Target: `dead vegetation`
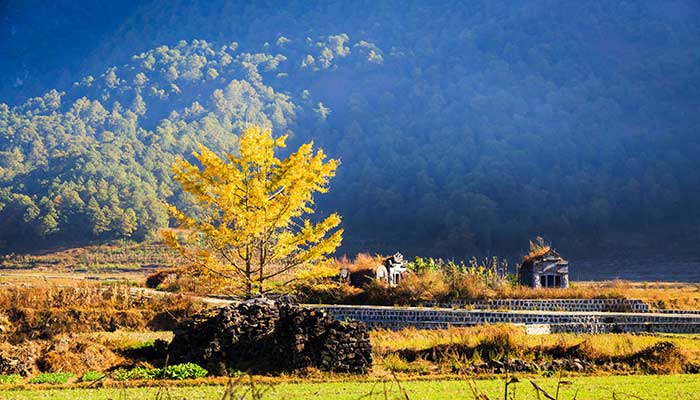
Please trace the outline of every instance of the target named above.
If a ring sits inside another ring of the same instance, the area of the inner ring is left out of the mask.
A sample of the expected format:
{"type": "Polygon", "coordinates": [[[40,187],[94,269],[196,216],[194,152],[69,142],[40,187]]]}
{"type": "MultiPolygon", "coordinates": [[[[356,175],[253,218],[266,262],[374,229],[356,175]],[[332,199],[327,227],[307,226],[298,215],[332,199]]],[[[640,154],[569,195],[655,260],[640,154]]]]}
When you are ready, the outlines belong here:
{"type": "Polygon", "coordinates": [[[5,287],[0,293],[0,338],[14,344],[29,339],[49,339],[63,333],[91,332],[96,331],[113,331],[119,329],[146,330],[165,330],[172,329],[176,323],[202,310],[204,306],[184,295],[154,295],[125,286],[104,287],[97,285],[84,284],[74,287],[58,287],[50,285],[18,287],[5,287]]]}
{"type": "Polygon", "coordinates": [[[391,371],[407,374],[445,374],[456,373],[485,374],[517,372],[550,375],[557,370],[588,374],[613,373],[619,374],[640,373],[656,374],[697,373],[700,359],[700,336],[661,336],[624,334],[580,335],[566,334],[535,336],[527,336],[521,328],[507,325],[487,325],[469,328],[454,328],[431,331],[408,329],[397,331],[378,330],[372,333],[374,352],[379,364],[391,371]]]}
{"type": "MultiPolygon", "coordinates": [[[[492,272],[492,268],[467,266],[451,263],[418,268],[409,266],[410,271],[395,288],[373,278],[374,272],[384,257],[359,254],[353,261],[343,258],[337,261],[338,270],[344,267],[350,271],[348,281],[330,280],[303,283],[295,288],[300,301],[315,304],[422,305],[429,302],[448,303],[457,300],[526,299],[640,299],[657,309],[700,309],[700,284],[682,283],[646,283],[623,281],[575,282],[568,288],[533,288],[514,284],[492,272]]],[[[545,246],[534,249],[532,255],[545,250],[545,246]]]]}
{"type": "Polygon", "coordinates": [[[79,247],[61,248],[45,250],[26,254],[8,254],[0,257],[0,267],[4,269],[17,269],[21,270],[40,269],[55,271],[86,272],[131,271],[145,269],[167,268],[177,266],[183,262],[177,253],[158,241],[142,242],[116,241],[116,242],[97,245],[90,245],[79,247]]]}
{"type": "Polygon", "coordinates": [[[116,354],[110,349],[103,345],[90,340],[86,338],[78,337],[74,335],[60,335],[52,339],[41,352],[41,354],[37,360],[37,366],[41,371],[62,372],[70,372],[78,374],[88,371],[105,371],[110,369],[125,362],[124,358],[116,354]]]}
{"type": "Polygon", "coordinates": [[[528,254],[523,257],[523,262],[531,261],[543,256],[549,252],[552,249],[550,244],[545,243],[544,238],[538,236],[535,241],[529,241],[529,250],[528,254]]]}
{"type": "Polygon", "coordinates": [[[105,287],[95,284],[83,284],[71,287],[61,287],[46,284],[38,286],[20,286],[4,287],[0,295],[0,374],[16,374],[27,376],[40,372],[66,372],[79,373],[92,370],[106,371],[129,361],[126,349],[81,335],[81,333],[112,331],[120,329],[139,330],[170,330],[178,323],[201,311],[205,306],[182,295],[156,295],[126,286],[113,286],[105,287]]]}
{"type": "MultiPolygon", "coordinates": [[[[446,266],[457,266],[455,274],[455,268],[436,268],[420,269],[409,274],[398,287],[392,288],[374,280],[375,268],[383,262],[384,256],[359,253],[352,259],[343,256],[335,261],[337,271],[346,266],[349,271],[349,283],[331,279],[301,282],[294,288],[301,301],[312,303],[375,304],[386,305],[420,305],[425,302],[506,298],[539,299],[557,298],[563,299],[618,298],[642,299],[656,309],[700,309],[700,284],[614,281],[592,282],[573,282],[569,289],[538,289],[509,284],[506,280],[494,281],[486,280],[490,267],[486,265],[480,273],[463,273],[461,265],[447,262],[446,266]]],[[[223,293],[230,289],[211,284],[210,279],[187,268],[174,252],[159,242],[139,243],[119,242],[115,243],[52,251],[40,254],[8,255],[0,259],[0,267],[7,269],[17,268],[35,274],[38,279],[47,271],[57,275],[61,271],[89,271],[96,274],[112,271],[128,271],[129,278],[140,282],[147,281],[147,286],[171,292],[200,294],[223,293]],[[154,271],[146,278],[144,273],[154,271]]],[[[550,246],[539,238],[531,243],[530,250],[524,259],[535,258],[549,250],[550,246]]],[[[61,281],[56,279],[57,283],[75,285],[75,274],[61,281]]],[[[14,286],[25,279],[23,274],[13,281],[14,286]]],[[[13,276],[7,275],[1,279],[9,282],[13,276]]],[[[487,259],[480,264],[488,264],[487,259]]]]}

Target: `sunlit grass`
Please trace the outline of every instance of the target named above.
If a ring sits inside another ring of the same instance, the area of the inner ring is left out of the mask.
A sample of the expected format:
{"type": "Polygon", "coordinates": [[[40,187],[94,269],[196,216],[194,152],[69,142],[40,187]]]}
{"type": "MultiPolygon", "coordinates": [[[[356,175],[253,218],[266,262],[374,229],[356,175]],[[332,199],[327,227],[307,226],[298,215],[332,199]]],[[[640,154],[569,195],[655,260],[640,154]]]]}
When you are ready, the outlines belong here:
{"type": "Polygon", "coordinates": [[[170,331],[159,331],[155,332],[147,331],[129,331],[120,330],[112,332],[95,332],[82,334],[82,336],[116,350],[130,349],[137,348],[146,344],[151,343],[159,339],[168,342],[172,341],[173,333],[170,331]]]}
{"type": "MultiPolygon", "coordinates": [[[[572,383],[561,387],[560,399],[571,399],[576,395],[578,400],[623,399],[631,398],[654,399],[700,399],[698,388],[700,384],[700,377],[692,375],[642,376],[574,377],[565,379],[572,383]]],[[[79,399],[92,400],[123,399],[155,399],[158,395],[162,398],[201,400],[217,400],[223,397],[225,387],[204,385],[166,388],[159,387],[42,390],[32,390],[0,391],[0,398],[8,400],[48,399],[59,400],[79,399]]],[[[301,383],[273,383],[263,399],[307,400],[312,399],[356,400],[361,398],[368,399],[406,399],[399,388],[398,383],[391,381],[358,381],[347,382],[301,383]]],[[[436,399],[473,399],[468,383],[465,379],[455,380],[405,381],[400,384],[409,399],[429,400],[436,399]]],[[[474,381],[476,387],[492,399],[503,399],[503,379],[491,379],[474,381]]],[[[515,400],[536,398],[534,390],[526,377],[515,385],[515,400]]],[[[558,378],[532,378],[542,387],[551,393],[555,392],[558,378]]]]}
{"type": "Polygon", "coordinates": [[[410,328],[396,331],[379,329],[371,331],[371,337],[374,353],[379,356],[406,349],[415,350],[424,350],[443,344],[458,344],[473,347],[498,333],[505,333],[512,339],[514,343],[525,350],[537,347],[549,347],[557,345],[568,347],[581,343],[586,342],[590,349],[605,356],[618,356],[636,352],[662,341],[672,342],[680,348],[688,357],[689,361],[700,361],[700,335],[692,334],[580,334],[567,333],[542,335],[526,335],[522,328],[505,325],[483,325],[474,327],[431,330],[421,330],[410,328]]]}

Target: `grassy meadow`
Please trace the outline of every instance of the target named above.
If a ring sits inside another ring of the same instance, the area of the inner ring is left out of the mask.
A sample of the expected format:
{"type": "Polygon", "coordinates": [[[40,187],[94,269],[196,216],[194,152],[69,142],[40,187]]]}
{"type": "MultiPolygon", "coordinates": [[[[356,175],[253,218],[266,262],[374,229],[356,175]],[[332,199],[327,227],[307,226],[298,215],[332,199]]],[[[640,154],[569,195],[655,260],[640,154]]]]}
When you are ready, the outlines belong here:
{"type": "MultiPolygon", "coordinates": [[[[289,400],[324,399],[347,400],[370,399],[419,399],[423,400],[454,399],[476,399],[475,391],[483,396],[479,399],[503,399],[504,391],[504,379],[481,379],[475,380],[456,379],[452,380],[419,380],[398,382],[389,380],[375,380],[371,381],[355,380],[330,382],[280,383],[261,381],[255,384],[256,393],[260,393],[259,397],[250,395],[250,383],[228,386],[214,383],[188,386],[117,388],[96,388],[48,389],[28,390],[24,388],[13,390],[0,390],[0,399],[17,400],[52,399],[56,400],[163,399],[213,400],[223,399],[226,391],[237,399],[285,399],[289,400]]],[[[662,376],[637,375],[629,376],[567,377],[560,386],[558,399],[598,400],[603,399],[652,399],[685,400],[700,399],[700,377],[693,375],[672,375],[662,376]]],[[[523,379],[509,387],[509,397],[518,400],[538,398],[531,380],[552,396],[556,395],[559,378],[545,378],[523,379]]]]}
{"type": "MultiPolygon", "coordinates": [[[[396,289],[372,284],[364,291],[351,285],[323,284],[311,287],[302,285],[296,288],[301,299],[312,303],[325,302],[381,304],[417,304],[446,297],[451,293],[459,293],[460,298],[475,299],[512,298],[626,298],[643,300],[655,309],[700,309],[700,284],[673,282],[592,281],[574,282],[569,289],[536,289],[493,282],[485,282],[482,276],[471,276],[467,274],[459,280],[448,282],[445,275],[432,270],[426,270],[404,279],[396,289]]],[[[68,286],[87,281],[97,281],[104,285],[127,281],[131,285],[144,286],[148,276],[157,271],[170,271],[184,261],[160,240],[143,242],[120,241],[72,248],[60,248],[27,254],[9,254],[0,258],[0,284],[15,285],[37,285],[49,281],[56,285],[68,286]]],[[[373,272],[373,268],[380,264],[384,258],[379,255],[359,254],[350,260],[344,257],[335,261],[338,267],[348,267],[354,277],[360,278],[373,272]]],[[[161,289],[204,295],[210,293],[208,286],[187,277],[181,277],[177,281],[169,280],[160,285],[161,289]]]]}
{"type": "MultiPolygon", "coordinates": [[[[227,378],[169,380],[123,373],[132,370],[155,370],[164,364],[163,343],[170,342],[175,324],[208,307],[185,293],[162,295],[137,289],[154,270],[178,263],[160,244],[139,245],[119,243],[35,254],[5,256],[0,269],[0,333],[5,341],[0,344],[0,356],[16,357],[28,351],[38,364],[27,367],[27,377],[0,374],[0,399],[222,399],[226,391],[250,392],[249,383],[241,382],[235,388],[227,387],[227,378]],[[87,382],[87,376],[102,377],[95,382],[87,382]],[[43,375],[39,372],[57,372],[65,375],[43,375]]],[[[383,399],[504,398],[504,375],[490,368],[472,368],[489,360],[521,360],[535,367],[515,373],[521,382],[513,385],[516,400],[537,398],[531,380],[554,396],[559,376],[543,366],[565,358],[580,360],[586,367],[577,372],[566,370],[558,399],[700,399],[700,335],[650,334],[570,334],[526,335],[521,328],[503,325],[433,330],[372,330],[373,368],[368,376],[351,376],[309,371],[280,376],[255,376],[256,388],[267,399],[383,399]]],[[[476,298],[638,298],[657,308],[700,309],[700,285],[683,283],[642,283],[610,281],[606,282],[576,282],[570,290],[535,289],[507,286],[465,286],[476,298]]],[[[430,271],[396,289],[404,295],[425,298],[445,288],[440,276],[430,271]]],[[[354,261],[338,260],[339,264],[350,263],[352,270],[361,271],[376,263],[379,257],[360,254],[354,261]]]]}

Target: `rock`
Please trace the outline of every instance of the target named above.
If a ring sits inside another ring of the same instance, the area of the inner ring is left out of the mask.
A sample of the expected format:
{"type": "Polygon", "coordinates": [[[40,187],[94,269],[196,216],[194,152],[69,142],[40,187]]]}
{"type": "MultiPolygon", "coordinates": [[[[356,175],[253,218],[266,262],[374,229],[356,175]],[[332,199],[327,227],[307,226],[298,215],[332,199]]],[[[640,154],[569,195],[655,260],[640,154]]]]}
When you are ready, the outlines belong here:
{"type": "Polygon", "coordinates": [[[230,370],[242,370],[254,372],[281,372],[313,367],[324,371],[365,373],[371,368],[371,346],[366,326],[360,322],[339,322],[323,311],[299,306],[284,298],[277,299],[258,298],[241,302],[237,302],[225,307],[200,314],[176,327],[169,349],[170,363],[195,362],[215,374],[223,374],[230,370]]]}

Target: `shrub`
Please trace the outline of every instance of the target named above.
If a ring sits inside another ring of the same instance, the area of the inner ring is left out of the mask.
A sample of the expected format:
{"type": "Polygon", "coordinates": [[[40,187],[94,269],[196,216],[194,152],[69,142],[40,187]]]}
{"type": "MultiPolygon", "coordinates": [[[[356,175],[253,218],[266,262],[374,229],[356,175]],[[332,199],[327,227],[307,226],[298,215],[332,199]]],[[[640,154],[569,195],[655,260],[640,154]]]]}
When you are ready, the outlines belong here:
{"type": "Polygon", "coordinates": [[[9,375],[0,375],[0,384],[14,385],[15,384],[22,382],[22,378],[20,375],[16,374],[11,374],[9,375]]]}
{"type": "Polygon", "coordinates": [[[117,381],[134,380],[169,379],[177,380],[199,378],[207,375],[208,371],[196,364],[192,363],[185,363],[165,367],[164,369],[158,368],[135,367],[128,370],[121,368],[114,371],[112,378],[117,381]]]}
{"type": "Polygon", "coordinates": [[[146,287],[155,289],[159,287],[166,279],[172,276],[176,277],[177,273],[172,270],[159,270],[149,275],[146,279],[146,287]]]}
{"type": "Polygon", "coordinates": [[[477,274],[463,273],[459,273],[454,276],[450,283],[450,290],[452,298],[457,299],[467,299],[471,300],[476,299],[481,299],[489,297],[490,291],[484,279],[477,274]]]}
{"type": "MultiPolygon", "coordinates": [[[[374,256],[371,256],[365,253],[358,253],[352,264],[347,265],[350,273],[350,284],[355,287],[362,288],[374,281],[376,268],[383,263],[384,257],[378,255],[374,256]]],[[[340,263],[342,265],[347,264],[347,260],[343,259],[340,263]]]]}
{"type": "Polygon", "coordinates": [[[481,332],[481,338],[477,348],[484,355],[490,354],[499,355],[512,355],[518,353],[522,350],[522,345],[525,341],[524,337],[525,335],[521,328],[505,324],[498,324],[494,325],[488,325],[483,328],[481,332]]]}
{"type": "Polygon", "coordinates": [[[379,280],[373,280],[365,285],[364,301],[366,304],[383,305],[394,305],[399,299],[396,295],[396,290],[384,282],[379,280]]]}
{"type": "Polygon", "coordinates": [[[409,273],[399,282],[398,286],[394,289],[396,297],[411,304],[434,300],[441,300],[445,299],[449,291],[449,287],[445,282],[444,276],[442,272],[428,269],[418,274],[409,273]]]}
{"type": "Polygon", "coordinates": [[[131,380],[148,380],[153,379],[157,377],[161,374],[161,369],[152,369],[144,367],[135,367],[128,370],[122,368],[115,370],[112,376],[113,379],[118,381],[131,380]]]}
{"type": "Polygon", "coordinates": [[[427,258],[415,257],[414,261],[407,263],[406,267],[408,270],[419,274],[428,271],[439,271],[442,267],[442,261],[431,258],[427,258]]]}
{"type": "Polygon", "coordinates": [[[401,358],[395,354],[391,354],[384,358],[383,363],[385,368],[390,371],[411,374],[427,375],[430,371],[431,364],[425,360],[419,359],[412,362],[409,362],[401,358]]]}
{"type": "Polygon", "coordinates": [[[376,267],[382,264],[385,257],[378,255],[372,256],[366,253],[358,253],[355,258],[351,266],[349,266],[351,271],[358,271],[367,270],[372,271],[372,275],[374,275],[374,271],[376,267]]]}
{"type": "Polygon", "coordinates": [[[29,383],[34,384],[63,384],[67,383],[69,379],[75,376],[75,374],[67,372],[57,372],[55,373],[41,373],[29,380],[29,383]]]}
{"type": "Polygon", "coordinates": [[[162,371],[161,376],[164,379],[174,379],[178,380],[198,378],[206,376],[209,372],[207,370],[196,364],[192,363],[185,363],[165,367],[162,371]]]}
{"type": "Polygon", "coordinates": [[[55,371],[70,372],[78,374],[86,371],[107,370],[123,362],[123,358],[112,351],[104,345],[86,338],[64,335],[58,335],[50,343],[48,347],[44,348],[41,355],[37,360],[37,364],[42,371],[55,371]]]}
{"type": "Polygon", "coordinates": [[[363,290],[344,283],[334,282],[329,282],[313,284],[304,282],[295,288],[295,294],[300,302],[312,304],[352,304],[357,302],[356,298],[363,290]]]}
{"type": "Polygon", "coordinates": [[[84,373],[80,380],[83,382],[88,382],[97,381],[102,379],[106,376],[104,374],[98,371],[89,371],[85,373],[84,373]]]}

